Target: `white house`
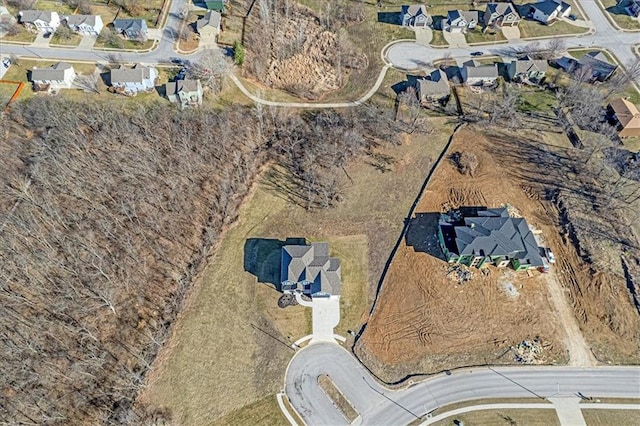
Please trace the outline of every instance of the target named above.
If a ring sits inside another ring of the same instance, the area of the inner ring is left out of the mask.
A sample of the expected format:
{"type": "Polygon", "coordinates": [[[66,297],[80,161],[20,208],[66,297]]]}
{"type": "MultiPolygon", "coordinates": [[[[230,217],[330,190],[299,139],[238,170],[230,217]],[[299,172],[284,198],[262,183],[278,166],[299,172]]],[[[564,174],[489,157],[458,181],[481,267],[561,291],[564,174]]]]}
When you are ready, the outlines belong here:
{"type": "Polygon", "coordinates": [[[31,80],[36,88],[39,86],[44,89],[70,89],[76,76],[74,69],[70,64],[63,62],[58,62],[50,67],[44,68],[34,68],[31,73],[31,80]]]}
{"type": "Polygon", "coordinates": [[[98,15],[71,15],[63,18],[69,28],[73,31],[81,35],[87,35],[98,36],[103,28],[103,23],[101,17],[98,15]]]}
{"type": "Polygon", "coordinates": [[[60,24],[60,18],[57,12],[33,10],[25,10],[19,12],[20,23],[22,23],[27,29],[34,29],[40,32],[51,33],[55,32],[60,24]]]}
{"type": "Polygon", "coordinates": [[[461,74],[464,84],[470,86],[490,86],[496,84],[498,76],[498,71],[497,64],[483,65],[478,65],[473,61],[469,61],[461,68],[461,74]]]}
{"type": "Polygon", "coordinates": [[[443,26],[443,30],[451,32],[464,32],[469,29],[474,29],[478,25],[479,17],[479,11],[471,11],[453,10],[447,12],[447,18],[444,22],[443,26]]]}
{"type": "Polygon", "coordinates": [[[571,6],[567,3],[561,1],[551,0],[546,0],[531,4],[530,13],[532,18],[540,22],[547,24],[556,19],[564,18],[569,16],[571,12],[571,6]]]}
{"type": "Polygon", "coordinates": [[[158,75],[157,70],[152,67],[148,67],[137,64],[131,68],[127,68],[123,65],[121,65],[117,68],[110,71],[110,78],[111,86],[115,88],[117,92],[123,92],[127,94],[135,94],[141,91],[146,91],[154,89],[155,85],[155,81],[158,75]]]}

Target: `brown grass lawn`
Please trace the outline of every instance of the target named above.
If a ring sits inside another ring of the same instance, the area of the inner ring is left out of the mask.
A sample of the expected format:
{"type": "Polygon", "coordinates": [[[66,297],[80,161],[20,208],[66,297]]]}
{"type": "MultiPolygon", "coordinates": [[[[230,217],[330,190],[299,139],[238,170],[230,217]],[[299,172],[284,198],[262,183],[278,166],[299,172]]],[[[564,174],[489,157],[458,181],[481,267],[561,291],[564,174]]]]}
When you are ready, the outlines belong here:
{"type": "Polygon", "coordinates": [[[104,25],[106,25],[110,23],[114,20],[117,13],[118,9],[117,7],[112,7],[105,5],[92,4],[90,7],[93,14],[100,15],[104,25]]]}
{"type": "Polygon", "coordinates": [[[33,8],[33,9],[37,10],[50,11],[56,11],[60,16],[65,15],[72,15],[75,9],[67,4],[62,2],[49,0],[38,0],[33,8]]]}
{"type": "Polygon", "coordinates": [[[20,25],[18,34],[12,36],[8,36],[3,37],[0,41],[20,42],[25,43],[31,43],[37,38],[37,34],[29,31],[22,25],[20,25]]]}
{"type": "Polygon", "coordinates": [[[344,202],[332,210],[308,211],[291,204],[274,187],[271,173],[267,171],[243,206],[236,224],[228,231],[199,280],[181,317],[176,324],[170,341],[158,359],[147,390],[141,399],[157,407],[168,407],[173,413],[176,424],[209,424],[220,418],[227,424],[247,424],[245,415],[255,424],[261,424],[267,408],[251,413],[260,401],[277,411],[270,401],[282,386],[285,368],[293,353],[287,345],[310,332],[310,310],[300,306],[279,309],[276,304],[279,295],[270,284],[257,283],[256,273],[264,282],[278,278],[279,244],[287,237],[305,237],[312,241],[329,241],[332,256],[341,258],[343,279],[341,310],[342,318],[336,332],[344,335],[363,321],[381,269],[402,226],[403,219],[432,161],[443,146],[452,128],[441,119],[433,120],[439,129],[432,135],[416,135],[400,147],[384,147],[381,154],[388,155],[390,171],[382,173],[372,165],[374,159],[364,158],[353,163],[346,169],[354,183],[347,182],[344,202]]]}
{"type": "Polygon", "coordinates": [[[575,34],[580,34],[588,32],[588,29],[572,25],[564,21],[558,21],[551,25],[546,25],[534,20],[525,20],[527,19],[521,21],[519,26],[521,37],[522,38],[543,37],[556,35],[575,34]]]}
{"type": "Polygon", "coordinates": [[[59,36],[57,32],[51,37],[51,45],[75,46],[78,46],[82,39],[82,36],[74,33],[69,39],[63,39],[59,36]]]}
{"type": "Polygon", "coordinates": [[[481,425],[508,426],[517,425],[540,426],[559,426],[560,422],[554,409],[509,409],[505,410],[484,410],[471,412],[449,417],[433,424],[439,426],[452,425],[454,420],[458,420],[466,425],[472,426],[481,425]]]}
{"type": "MultiPolygon", "coordinates": [[[[587,409],[586,407],[581,410],[587,426],[607,426],[611,425],[624,426],[631,426],[640,424],[640,410],[613,410],[587,409]]],[[[638,403],[637,399],[634,403],[638,403]]]]}

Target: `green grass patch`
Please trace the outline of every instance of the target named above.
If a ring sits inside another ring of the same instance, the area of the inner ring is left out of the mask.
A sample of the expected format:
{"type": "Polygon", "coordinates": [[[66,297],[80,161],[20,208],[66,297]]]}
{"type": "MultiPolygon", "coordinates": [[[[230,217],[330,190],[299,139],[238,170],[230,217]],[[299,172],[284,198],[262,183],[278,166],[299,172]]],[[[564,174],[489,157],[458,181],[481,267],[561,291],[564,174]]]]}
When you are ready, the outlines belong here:
{"type": "Polygon", "coordinates": [[[433,33],[432,41],[431,39],[430,45],[435,46],[448,46],[448,44],[445,38],[444,37],[443,32],[439,30],[433,30],[432,35],[433,33]]]}
{"type": "Polygon", "coordinates": [[[470,412],[449,417],[433,424],[439,426],[451,425],[453,420],[456,419],[465,425],[493,425],[498,426],[502,425],[507,426],[517,425],[542,426],[560,426],[560,422],[554,409],[516,409],[494,410],[483,410],[470,412]]]}
{"type": "Polygon", "coordinates": [[[620,28],[631,30],[640,30],[640,21],[636,18],[629,16],[624,7],[618,5],[617,0],[600,0],[596,2],[599,7],[605,11],[605,15],[615,22],[620,28]]]}
{"type": "Polygon", "coordinates": [[[147,50],[151,48],[154,42],[154,40],[149,39],[143,42],[138,41],[134,40],[122,39],[122,47],[119,47],[106,42],[99,38],[94,45],[94,48],[98,49],[103,48],[113,49],[132,50],[147,50]]]}
{"type": "Polygon", "coordinates": [[[524,88],[524,87],[519,90],[523,101],[519,109],[521,112],[525,112],[537,113],[552,116],[553,114],[553,109],[557,104],[557,100],[553,92],[542,89],[524,88]]]}

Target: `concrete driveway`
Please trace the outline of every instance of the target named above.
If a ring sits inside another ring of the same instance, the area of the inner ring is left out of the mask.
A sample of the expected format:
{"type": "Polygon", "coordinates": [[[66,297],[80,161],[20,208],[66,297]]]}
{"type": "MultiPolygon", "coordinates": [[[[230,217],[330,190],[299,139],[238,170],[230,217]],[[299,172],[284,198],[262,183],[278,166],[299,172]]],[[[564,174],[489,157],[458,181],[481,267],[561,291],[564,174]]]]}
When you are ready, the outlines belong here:
{"type": "Polygon", "coordinates": [[[502,28],[502,32],[506,39],[510,41],[512,40],[516,40],[520,39],[520,31],[518,27],[516,26],[512,26],[514,27],[504,27],[502,28]]]}
{"type": "Polygon", "coordinates": [[[53,33],[47,38],[44,37],[46,33],[42,32],[38,32],[37,36],[35,40],[32,44],[33,47],[40,47],[40,48],[44,47],[48,47],[51,40],[51,37],[53,37],[53,33]]]}
{"type": "Polygon", "coordinates": [[[301,294],[295,294],[296,299],[301,306],[312,307],[312,335],[310,344],[323,342],[330,343],[336,343],[334,329],[338,324],[340,320],[340,296],[333,296],[329,298],[323,298],[321,297],[313,298],[311,302],[303,300],[301,294]]]}
{"type": "Polygon", "coordinates": [[[77,47],[77,49],[87,50],[91,50],[96,42],[97,40],[97,36],[87,35],[85,35],[77,47]]]}
{"type": "Polygon", "coordinates": [[[468,47],[468,43],[467,43],[465,35],[461,32],[455,32],[443,31],[443,35],[450,47],[455,48],[464,48],[468,47]]]}
{"type": "Polygon", "coordinates": [[[414,28],[416,43],[418,44],[428,46],[431,41],[433,37],[433,34],[431,28],[426,27],[426,28],[414,28]]]}

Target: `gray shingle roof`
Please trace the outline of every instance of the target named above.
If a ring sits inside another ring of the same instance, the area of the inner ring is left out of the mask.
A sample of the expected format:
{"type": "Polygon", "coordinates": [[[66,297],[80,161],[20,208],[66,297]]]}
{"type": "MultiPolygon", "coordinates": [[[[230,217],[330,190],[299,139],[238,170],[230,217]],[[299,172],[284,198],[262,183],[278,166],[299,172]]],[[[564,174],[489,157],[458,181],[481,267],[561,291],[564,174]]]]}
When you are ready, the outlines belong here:
{"type": "Polygon", "coordinates": [[[464,66],[467,78],[498,78],[498,69],[495,63],[490,65],[472,66],[464,66]]]}
{"type": "Polygon", "coordinates": [[[454,227],[456,253],[460,256],[498,256],[519,260],[521,264],[528,264],[535,267],[542,266],[543,262],[534,236],[524,218],[511,218],[506,208],[478,210],[476,216],[467,216],[462,218],[462,224],[454,227]]]}
{"type": "Polygon", "coordinates": [[[494,3],[487,3],[487,10],[492,13],[496,13],[501,16],[506,15],[513,13],[518,16],[520,16],[512,3],[506,2],[498,2],[494,3]]]}
{"type": "Polygon", "coordinates": [[[512,61],[511,65],[516,74],[526,73],[533,72],[546,72],[548,68],[548,63],[544,60],[540,60],[522,59],[518,60],[512,61]]]}
{"type": "Polygon", "coordinates": [[[147,31],[147,24],[145,20],[141,19],[114,19],[113,24],[114,28],[119,31],[147,31]]]}
{"type": "Polygon", "coordinates": [[[303,282],[307,282],[311,284],[311,288],[304,292],[311,295],[322,292],[331,295],[339,295],[341,287],[340,266],[340,262],[338,258],[329,258],[329,250],[328,243],[313,243],[310,245],[287,245],[282,248],[281,269],[281,282],[290,282],[299,283],[298,288],[303,289],[303,282]]]}
{"type": "Polygon", "coordinates": [[[175,94],[181,91],[190,92],[194,92],[198,91],[201,86],[198,80],[192,80],[186,79],[184,80],[178,80],[174,82],[168,82],[165,87],[167,95],[171,94],[175,94]]]}
{"type": "Polygon", "coordinates": [[[210,10],[201,18],[196,21],[196,29],[199,30],[204,27],[209,26],[218,29],[220,28],[221,14],[215,11],[210,10]]]}
{"type": "Polygon", "coordinates": [[[29,10],[19,11],[20,22],[25,23],[32,23],[39,19],[46,22],[51,22],[52,18],[52,11],[29,10]]]}
{"type": "Polygon", "coordinates": [[[428,78],[421,79],[417,80],[417,90],[420,97],[433,96],[447,96],[450,92],[447,75],[442,70],[438,69],[432,72],[428,78]]]}
{"type": "Polygon", "coordinates": [[[136,64],[131,69],[127,68],[123,65],[121,65],[117,68],[110,71],[110,76],[111,82],[122,83],[131,83],[142,82],[142,81],[150,78],[150,68],[136,64]]]}
{"type": "Polygon", "coordinates": [[[31,80],[34,81],[48,81],[46,80],[59,81],[64,80],[64,71],[68,69],[73,68],[70,64],[63,62],[58,62],[50,67],[44,68],[33,69],[31,73],[31,80]]]}
{"type": "Polygon", "coordinates": [[[96,22],[96,15],[68,15],[65,19],[69,26],[78,26],[82,24],[86,24],[91,26],[95,26],[96,22]]]}

